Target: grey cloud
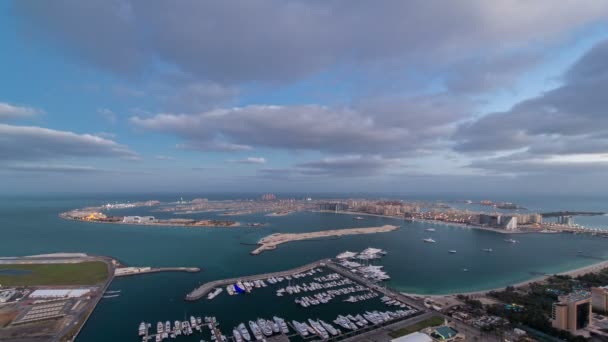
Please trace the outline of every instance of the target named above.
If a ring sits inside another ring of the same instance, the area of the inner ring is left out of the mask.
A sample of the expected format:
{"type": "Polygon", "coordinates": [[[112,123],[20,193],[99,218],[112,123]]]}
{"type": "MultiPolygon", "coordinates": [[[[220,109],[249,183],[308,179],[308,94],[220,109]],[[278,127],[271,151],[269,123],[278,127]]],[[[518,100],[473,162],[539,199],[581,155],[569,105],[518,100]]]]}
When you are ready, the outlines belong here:
{"type": "Polygon", "coordinates": [[[506,112],[489,114],[478,119],[462,125],[454,136],[457,141],[456,150],[466,152],[490,152],[524,149],[532,155],[567,154],[572,153],[595,153],[608,152],[608,117],[606,110],[608,106],[608,98],[605,91],[608,87],[608,72],[600,72],[608,69],[608,61],[605,57],[608,52],[608,43],[605,41],[600,43],[584,56],[566,74],[565,83],[561,86],[536,97],[520,102],[506,112]]]}
{"type": "Polygon", "coordinates": [[[434,148],[446,133],[451,131],[453,124],[465,116],[467,106],[461,101],[438,95],[437,99],[431,96],[390,101],[386,100],[361,103],[355,108],[332,108],[316,105],[271,106],[255,105],[234,108],[218,109],[190,115],[165,113],[149,117],[131,117],[132,123],[141,128],[173,134],[185,140],[184,148],[207,150],[216,150],[221,147],[225,150],[239,150],[260,146],[280,149],[297,150],[312,150],[333,153],[368,154],[398,154],[411,153],[421,150],[434,148]]]}
{"type": "Polygon", "coordinates": [[[290,167],[282,168],[264,168],[256,170],[259,176],[275,179],[284,179],[303,180],[307,179],[340,177],[341,178],[366,177],[382,175],[386,171],[392,168],[404,167],[399,159],[388,159],[377,156],[345,155],[347,156],[341,156],[327,157],[319,160],[315,160],[296,164],[290,167]]]}
{"type": "Polygon", "coordinates": [[[149,67],[159,60],[204,79],[225,83],[258,80],[277,81],[298,79],[328,68],[335,64],[352,65],[380,64],[384,65],[435,64],[462,59],[472,51],[498,52],[507,48],[541,40],[545,42],[564,31],[606,18],[607,1],[503,1],[499,3],[477,0],[464,2],[420,1],[353,2],[340,0],[315,2],[270,0],[253,2],[243,1],[204,2],[198,1],[87,1],[65,0],[51,2],[27,1],[14,2],[14,14],[22,19],[21,31],[35,36],[50,37],[80,57],[114,71],[132,73],[149,67]]]}
{"type": "Polygon", "coordinates": [[[36,108],[22,106],[12,105],[8,103],[0,102],[0,120],[13,119],[24,118],[31,117],[42,112],[36,108]]]}
{"type": "Polygon", "coordinates": [[[498,89],[504,86],[508,86],[514,84],[522,73],[543,61],[542,54],[537,51],[526,51],[515,53],[507,53],[503,55],[490,56],[486,54],[458,64],[452,67],[452,73],[448,70],[447,75],[446,86],[450,91],[458,93],[476,93],[498,89]]]}
{"type": "Polygon", "coordinates": [[[50,160],[59,158],[74,157],[114,157],[129,160],[134,160],[140,158],[137,154],[126,147],[114,141],[87,134],[78,134],[67,131],[61,131],[32,126],[17,126],[0,124],[0,160],[10,161],[50,160]]]}
{"type": "Polygon", "coordinates": [[[305,175],[318,176],[358,177],[363,175],[363,177],[377,175],[381,174],[391,167],[399,166],[399,161],[391,159],[384,159],[379,157],[369,156],[344,156],[342,157],[324,158],[324,159],[302,163],[296,165],[298,172],[305,175]]]}

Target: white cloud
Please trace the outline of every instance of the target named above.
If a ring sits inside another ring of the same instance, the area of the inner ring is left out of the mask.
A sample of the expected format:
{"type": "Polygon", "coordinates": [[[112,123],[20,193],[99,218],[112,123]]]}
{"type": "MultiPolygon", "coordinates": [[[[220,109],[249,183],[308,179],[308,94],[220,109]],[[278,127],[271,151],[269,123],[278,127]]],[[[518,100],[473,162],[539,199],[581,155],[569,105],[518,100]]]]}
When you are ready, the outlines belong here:
{"type": "Polygon", "coordinates": [[[30,107],[18,106],[3,102],[0,102],[0,120],[11,119],[25,118],[34,116],[42,112],[37,109],[30,107]]]}
{"type": "Polygon", "coordinates": [[[248,158],[233,160],[227,160],[228,163],[250,164],[256,164],[261,165],[259,164],[264,164],[268,161],[263,157],[246,157],[248,158]]]}

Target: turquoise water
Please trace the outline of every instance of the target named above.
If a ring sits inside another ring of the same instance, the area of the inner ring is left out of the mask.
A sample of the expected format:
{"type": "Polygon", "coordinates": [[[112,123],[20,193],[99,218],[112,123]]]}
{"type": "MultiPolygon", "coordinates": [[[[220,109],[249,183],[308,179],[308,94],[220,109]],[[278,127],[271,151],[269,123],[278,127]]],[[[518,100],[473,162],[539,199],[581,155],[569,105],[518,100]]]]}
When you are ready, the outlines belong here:
{"type": "MultiPolygon", "coordinates": [[[[56,214],[69,209],[102,203],[107,200],[166,199],[152,196],[140,197],[76,198],[65,196],[59,198],[19,199],[0,199],[0,255],[13,256],[57,252],[80,252],[113,256],[130,265],[137,266],[185,266],[200,267],[204,270],[198,274],[175,273],[154,274],[117,279],[111,288],[122,290],[120,297],[102,300],[77,341],[137,341],[136,329],[141,319],[150,322],[180,319],[191,314],[217,316],[224,326],[224,332],[228,333],[234,324],[262,315],[269,319],[272,314],[280,314],[289,319],[327,315],[360,311],[348,306],[323,306],[318,313],[296,307],[291,301],[278,301],[271,289],[261,290],[252,296],[230,297],[224,294],[212,301],[184,302],[184,295],[199,284],[214,279],[281,270],[335,255],[345,250],[358,251],[370,246],[385,249],[389,253],[380,262],[392,277],[389,285],[402,291],[429,294],[480,290],[504,286],[533,278],[537,272],[558,272],[590,264],[608,258],[607,239],[581,235],[559,234],[528,234],[515,236],[521,243],[509,244],[504,241],[508,236],[491,232],[370,216],[361,221],[353,220],[352,216],[327,213],[298,213],[283,217],[269,217],[253,215],[235,217],[242,222],[269,222],[268,226],[260,228],[236,228],[226,229],[155,227],[97,224],[61,220],[56,214]],[[248,255],[253,246],[247,245],[272,232],[298,232],[337,228],[376,226],[395,223],[403,228],[395,232],[289,243],[281,246],[276,250],[256,256],[248,255]],[[421,240],[429,236],[436,240],[437,244],[425,244],[421,240]],[[493,248],[493,253],[483,253],[482,248],[493,248]],[[430,227],[436,228],[435,232],[424,231],[430,227]],[[457,250],[457,254],[448,254],[451,249],[457,250]]],[[[198,217],[214,217],[214,214],[199,214],[198,217]]],[[[381,303],[371,302],[365,305],[377,306],[381,303]]]]}

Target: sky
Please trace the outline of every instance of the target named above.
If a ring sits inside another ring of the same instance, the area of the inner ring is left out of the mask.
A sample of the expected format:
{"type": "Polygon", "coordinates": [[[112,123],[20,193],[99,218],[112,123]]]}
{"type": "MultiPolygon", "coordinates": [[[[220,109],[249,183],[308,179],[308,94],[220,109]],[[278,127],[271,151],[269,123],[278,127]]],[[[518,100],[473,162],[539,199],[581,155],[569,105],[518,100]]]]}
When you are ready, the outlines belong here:
{"type": "Polygon", "coordinates": [[[0,2],[0,190],[7,193],[56,192],[219,192],[429,192],[602,194],[608,190],[608,0],[523,1],[519,0],[411,1],[294,0],[226,1],[60,0],[49,2],[24,0],[0,2]]]}

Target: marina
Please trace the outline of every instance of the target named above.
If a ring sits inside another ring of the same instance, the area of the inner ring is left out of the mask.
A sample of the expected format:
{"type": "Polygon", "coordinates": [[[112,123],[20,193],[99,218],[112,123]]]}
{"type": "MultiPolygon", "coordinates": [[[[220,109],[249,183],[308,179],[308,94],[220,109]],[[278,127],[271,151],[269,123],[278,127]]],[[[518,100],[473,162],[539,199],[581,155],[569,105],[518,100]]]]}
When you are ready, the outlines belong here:
{"type": "MultiPolygon", "coordinates": [[[[355,307],[334,317],[314,317],[321,313],[315,310],[311,311],[311,316],[301,319],[305,312],[300,312],[297,317],[284,317],[274,314],[272,319],[251,317],[246,321],[236,323],[228,339],[235,342],[265,339],[278,334],[285,335],[291,339],[297,337],[304,339],[314,338],[327,339],[356,334],[359,330],[372,329],[376,326],[416,316],[425,312],[425,308],[399,293],[378,284],[390,278],[387,273],[381,270],[382,266],[369,264],[370,261],[379,260],[387,254],[384,250],[369,247],[358,253],[348,251],[339,254],[335,259],[325,259],[287,271],[220,280],[204,284],[189,293],[186,300],[195,301],[206,296],[207,300],[230,297],[238,298],[247,301],[258,292],[273,293],[276,298],[286,305],[296,305],[302,310],[310,310],[314,308],[346,303],[352,305],[373,300],[378,309],[355,311],[355,307]]],[[[168,337],[179,334],[174,331],[168,337]]],[[[217,339],[223,338],[218,335],[217,339]]]]}

